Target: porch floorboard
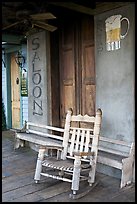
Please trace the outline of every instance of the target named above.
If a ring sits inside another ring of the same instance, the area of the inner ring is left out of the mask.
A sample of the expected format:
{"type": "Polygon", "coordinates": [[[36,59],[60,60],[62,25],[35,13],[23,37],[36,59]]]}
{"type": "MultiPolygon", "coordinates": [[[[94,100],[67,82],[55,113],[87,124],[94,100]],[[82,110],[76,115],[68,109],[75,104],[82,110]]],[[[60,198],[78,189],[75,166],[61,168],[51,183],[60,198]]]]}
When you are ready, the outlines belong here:
{"type": "MultiPolygon", "coordinates": [[[[79,199],[73,200],[69,198],[70,188],[71,183],[68,183],[44,177],[39,184],[35,184],[33,179],[37,157],[37,152],[36,152],[28,147],[18,149],[14,151],[14,138],[15,134],[14,131],[7,130],[2,132],[2,202],[135,202],[135,185],[128,186],[122,189],[119,188],[120,180],[100,173],[96,173],[96,180],[99,181],[98,185],[91,191],[85,196],[79,199]]],[[[85,184],[83,181],[82,188],[84,188],[85,184]]]]}

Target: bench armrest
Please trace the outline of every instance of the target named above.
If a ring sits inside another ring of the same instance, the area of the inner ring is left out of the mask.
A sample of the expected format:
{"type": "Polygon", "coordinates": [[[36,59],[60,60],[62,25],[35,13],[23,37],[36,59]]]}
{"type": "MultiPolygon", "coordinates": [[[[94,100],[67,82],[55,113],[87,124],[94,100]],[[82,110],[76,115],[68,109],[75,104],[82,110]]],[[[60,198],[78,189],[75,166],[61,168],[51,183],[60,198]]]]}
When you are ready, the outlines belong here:
{"type": "Polygon", "coordinates": [[[51,126],[45,126],[46,129],[51,130],[57,131],[60,132],[64,132],[64,128],[57,127],[51,126]]]}
{"type": "Polygon", "coordinates": [[[25,133],[26,131],[26,129],[22,129],[24,128],[20,129],[18,129],[17,128],[16,133],[25,133]]]}
{"type": "Polygon", "coordinates": [[[24,132],[22,133],[26,132],[27,128],[27,123],[26,120],[24,125],[21,129],[17,129],[16,132],[17,133],[19,133],[24,132]]]}

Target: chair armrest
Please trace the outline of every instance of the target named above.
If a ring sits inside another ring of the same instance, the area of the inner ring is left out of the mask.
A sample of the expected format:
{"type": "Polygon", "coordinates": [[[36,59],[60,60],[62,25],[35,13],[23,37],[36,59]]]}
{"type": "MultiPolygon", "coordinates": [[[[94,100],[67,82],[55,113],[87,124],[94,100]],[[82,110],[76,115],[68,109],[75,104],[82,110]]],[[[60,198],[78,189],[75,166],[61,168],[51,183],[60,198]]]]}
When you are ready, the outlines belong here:
{"type": "Polygon", "coordinates": [[[90,160],[89,163],[86,163],[82,164],[81,161],[81,157],[84,156],[93,156],[96,154],[93,152],[73,152],[74,156],[75,156],[74,167],[77,168],[87,169],[91,168],[90,160]]]}
{"type": "Polygon", "coordinates": [[[73,152],[74,156],[94,156],[94,152],[73,152]]]}

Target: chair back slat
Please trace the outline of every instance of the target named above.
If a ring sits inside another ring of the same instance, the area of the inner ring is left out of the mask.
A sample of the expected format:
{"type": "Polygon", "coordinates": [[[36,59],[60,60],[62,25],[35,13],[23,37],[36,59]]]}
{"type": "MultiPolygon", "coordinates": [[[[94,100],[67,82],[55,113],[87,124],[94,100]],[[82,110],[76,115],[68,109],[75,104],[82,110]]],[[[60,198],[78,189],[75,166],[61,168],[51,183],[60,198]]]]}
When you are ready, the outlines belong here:
{"type": "Polygon", "coordinates": [[[74,148],[75,143],[76,129],[73,129],[72,134],[70,141],[70,156],[73,156],[74,148]]]}
{"type": "Polygon", "coordinates": [[[82,130],[82,134],[80,144],[80,152],[84,151],[84,144],[85,134],[85,130],[82,130]]]}
{"type": "Polygon", "coordinates": [[[74,151],[78,152],[77,151],[79,150],[79,146],[80,134],[80,130],[79,129],[75,132],[77,132],[76,137],[76,145],[74,149],[74,151]]]}
{"type": "MultiPolygon", "coordinates": [[[[61,158],[66,160],[66,156],[70,156],[73,157],[75,151],[76,152],[83,152],[95,151],[95,155],[97,154],[97,150],[98,138],[100,133],[100,129],[101,123],[102,113],[100,109],[98,109],[95,116],[91,116],[85,115],[84,116],[80,115],[72,115],[72,111],[70,109],[68,112],[66,119],[65,128],[63,138],[63,149],[61,158]],[[75,128],[74,126],[75,123],[75,128]],[[93,144],[93,148],[92,146],[93,144]]],[[[87,156],[83,156],[84,159],[88,157],[87,156]]]]}
{"type": "Polygon", "coordinates": [[[86,143],[85,148],[85,152],[88,152],[90,140],[90,131],[88,130],[86,134],[86,138],[85,145],[86,143]]]}

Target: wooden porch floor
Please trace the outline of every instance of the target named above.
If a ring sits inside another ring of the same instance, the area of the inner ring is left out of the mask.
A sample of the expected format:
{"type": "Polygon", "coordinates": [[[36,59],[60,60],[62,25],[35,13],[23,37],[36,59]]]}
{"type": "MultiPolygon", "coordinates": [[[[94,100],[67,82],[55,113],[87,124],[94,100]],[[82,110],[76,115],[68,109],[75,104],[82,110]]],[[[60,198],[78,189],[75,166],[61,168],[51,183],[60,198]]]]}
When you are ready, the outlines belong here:
{"type": "Polygon", "coordinates": [[[135,202],[135,184],[119,190],[120,180],[112,177],[97,173],[96,178],[99,182],[97,186],[85,196],[79,199],[73,200],[69,198],[70,188],[70,183],[65,182],[56,180],[49,178],[44,178],[39,184],[35,184],[33,179],[34,175],[36,161],[37,157],[37,153],[28,147],[22,148],[15,151],[13,147],[14,143],[14,131],[3,131],[2,134],[2,202],[135,202]]]}

